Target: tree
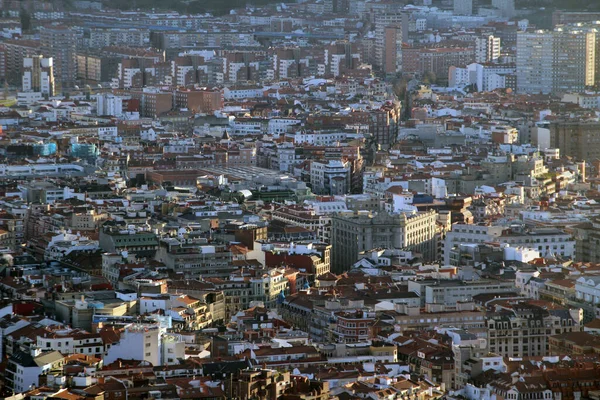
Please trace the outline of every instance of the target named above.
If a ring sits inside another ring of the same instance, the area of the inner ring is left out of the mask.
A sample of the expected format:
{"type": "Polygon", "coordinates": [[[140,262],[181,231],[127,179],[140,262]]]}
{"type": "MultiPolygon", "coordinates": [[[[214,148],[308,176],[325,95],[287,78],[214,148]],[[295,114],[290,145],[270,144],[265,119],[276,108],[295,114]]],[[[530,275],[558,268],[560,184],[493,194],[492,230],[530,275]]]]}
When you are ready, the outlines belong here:
{"type": "Polygon", "coordinates": [[[22,32],[29,31],[31,27],[31,16],[28,11],[22,8],[20,11],[20,18],[21,28],[22,32]]]}
{"type": "Polygon", "coordinates": [[[435,73],[431,71],[428,71],[423,74],[422,82],[426,84],[435,84],[437,80],[437,77],[435,73]]]}

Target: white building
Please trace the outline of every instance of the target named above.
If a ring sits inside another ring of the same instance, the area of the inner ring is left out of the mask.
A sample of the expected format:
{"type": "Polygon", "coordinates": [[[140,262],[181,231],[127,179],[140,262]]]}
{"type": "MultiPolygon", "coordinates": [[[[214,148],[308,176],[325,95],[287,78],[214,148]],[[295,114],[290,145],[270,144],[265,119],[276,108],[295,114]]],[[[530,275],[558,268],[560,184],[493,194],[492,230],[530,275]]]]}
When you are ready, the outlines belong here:
{"type": "Polygon", "coordinates": [[[340,195],[347,194],[350,189],[350,171],[351,173],[350,163],[337,160],[331,160],[327,163],[323,163],[314,161],[311,163],[310,174],[310,179],[313,192],[320,194],[340,195]]]}
{"type": "Polygon", "coordinates": [[[563,96],[561,101],[576,104],[583,108],[592,109],[596,109],[600,108],[600,93],[567,93],[563,95],[563,96]]]}
{"type": "Polygon", "coordinates": [[[45,260],[59,260],[67,256],[71,253],[77,251],[94,252],[100,249],[99,242],[95,240],[91,240],[87,237],[77,234],[73,234],[66,232],[62,232],[52,237],[45,251],[44,256],[45,260]]]}
{"type": "Polygon", "coordinates": [[[246,86],[242,87],[225,87],[223,93],[224,99],[229,100],[241,99],[252,98],[258,98],[263,97],[264,91],[262,87],[255,87],[246,86]]]}
{"type": "Polygon", "coordinates": [[[118,343],[113,344],[108,350],[104,358],[105,365],[110,364],[118,359],[141,360],[149,362],[154,366],[160,365],[161,348],[160,344],[161,336],[161,331],[158,326],[152,326],[137,324],[131,324],[126,327],[118,343]]]}
{"type": "Polygon", "coordinates": [[[493,243],[508,244],[512,247],[524,247],[539,251],[543,256],[554,255],[559,255],[568,258],[574,257],[575,249],[575,242],[572,236],[559,229],[549,228],[537,228],[527,229],[520,225],[516,226],[487,226],[464,224],[454,224],[451,231],[447,233],[444,245],[444,261],[445,265],[450,265],[450,250],[457,245],[470,243],[475,244],[493,243]]]}
{"type": "Polygon", "coordinates": [[[109,93],[101,93],[96,96],[97,105],[96,109],[97,109],[96,113],[100,116],[121,116],[123,113],[123,107],[122,109],[123,102],[122,98],[109,93]]]}
{"type": "Polygon", "coordinates": [[[34,348],[30,354],[19,351],[12,355],[8,361],[7,371],[12,371],[12,374],[6,374],[6,386],[15,393],[22,393],[32,389],[35,386],[39,386],[39,377],[47,373],[53,369],[62,367],[64,363],[64,358],[60,352],[56,351],[42,353],[40,349],[34,348]]]}
{"type": "Polygon", "coordinates": [[[516,73],[516,69],[514,65],[504,65],[500,64],[494,65],[486,65],[478,63],[474,63],[462,68],[456,67],[449,68],[449,74],[448,78],[450,87],[463,87],[469,85],[476,85],[478,91],[492,91],[499,88],[506,88],[510,79],[507,80],[507,77],[516,73]]]}
{"type": "Polygon", "coordinates": [[[272,118],[268,120],[268,125],[267,132],[270,134],[274,134],[278,135],[283,134],[287,132],[291,126],[300,125],[300,120],[293,118],[272,118]]]}
{"type": "Polygon", "coordinates": [[[476,48],[475,59],[476,63],[480,63],[497,62],[500,57],[501,51],[501,39],[492,35],[486,35],[476,38],[475,41],[476,48]]]}

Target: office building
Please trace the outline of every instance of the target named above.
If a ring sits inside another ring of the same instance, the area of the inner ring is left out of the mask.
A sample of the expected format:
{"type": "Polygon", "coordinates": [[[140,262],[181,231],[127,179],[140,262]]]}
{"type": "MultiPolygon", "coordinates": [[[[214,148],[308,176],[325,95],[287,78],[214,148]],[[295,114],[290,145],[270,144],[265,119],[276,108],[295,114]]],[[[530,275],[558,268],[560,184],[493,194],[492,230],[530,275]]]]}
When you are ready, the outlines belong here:
{"type": "Polygon", "coordinates": [[[492,6],[498,9],[501,16],[505,18],[512,19],[515,15],[515,0],[492,0],[492,6]]]}
{"type": "Polygon", "coordinates": [[[368,212],[361,212],[350,214],[339,214],[332,217],[331,239],[333,258],[332,269],[338,272],[345,271],[359,259],[359,253],[377,248],[386,248],[407,249],[422,254],[423,258],[429,260],[436,259],[436,212],[426,212],[390,214],[386,213],[372,214],[368,212]]]}
{"type": "Polygon", "coordinates": [[[473,0],[454,0],[453,7],[453,13],[456,15],[472,15],[473,11],[473,0]]]}
{"type": "Polygon", "coordinates": [[[513,282],[507,282],[487,280],[468,281],[456,280],[438,280],[430,279],[428,280],[417,280],[408,282],[408,290],[419,295],[422,306],[431,305],[439,305],[451,309],[457,307],[458,303],[465,302],[471,302],[476,295],[487,293],[512,293],[515,289],[513,282]]]}
{"type": "Polygon", "coordinates": [[[23,92],[39,92],[44,96],[54,96],[54,83],[53,60],[52,58],[46,58],[40,55],[41,56],[28,57],[23,59],[22,88],[23,92]]]}

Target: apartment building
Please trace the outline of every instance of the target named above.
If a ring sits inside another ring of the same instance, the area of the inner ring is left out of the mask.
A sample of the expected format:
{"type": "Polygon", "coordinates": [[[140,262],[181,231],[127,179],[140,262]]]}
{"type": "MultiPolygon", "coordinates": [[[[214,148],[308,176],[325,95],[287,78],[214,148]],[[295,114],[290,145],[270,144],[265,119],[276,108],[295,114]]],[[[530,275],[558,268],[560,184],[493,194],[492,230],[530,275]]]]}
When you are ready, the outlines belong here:
{"type": "Polygon", "coordinates": [[[23,58],[22,89],[25,92],[38,92],[45,96],[49,97],[54,95],[54,80],[53,59],[44,57],[40,55],[38,56],[23,58]]]}
{"type": "Polygon", "coordinates": [[[548,309],[522,302],[520,303],[497,306],[497,311],[490,312],[486,315],[487,319],[486,324],[488,331],[489,351],[505,357],[520,357],[545,356],[550,353],[549,338],[553,335],[580,331],[584,312],[580,309],[548,309]]]}
{"type": "Polygon", "coordinates": [[[518,32],[517,37],[517,51],[516,55],[517,73],[517,90],[521,93],[563,93],[573,91],[582,91],[588,86],[595,85],[596,33],[592,30],[569,30],[560,28],[553,31],[518,32]]]}
{"type": "Polygon", "coordinates": [[[560,149],[560,155],[572,157],[577,160],[586,160],[591,161],[600,158],[600,123],[593,121],[574,120],[572,119],[567,121],[558,121],[554,122],[549,125],[550,133],[550,147],[560,149]]]}
{"type": "Polygon", "coordinates": [[[375,65],[382,68],[388,63],[388,57],[390,64],[398,58],[395,57],[402,57],[396,51],[388,52],[390,50],[397,50],[400,42],[400,51],[402,40],[406,37],[408,28],[408,14],[400,13],[377,13],[374,18],[375,34],[375,65]],[[395,28],[391,30],[387,30],[388,27],[395,28]]]}
{"type": "Polygon", "coordinates": [[[9,83],[14,85],[21,84],[23,63],[23,58],[32,57],[41,54],[40,45],[40,41],[30,40],[7,40],[2,43],[5,49],[5,57],[6,79],[9,83]]]}
{"type": "Polygon", "coordinates": [[[53,57],[55,80],[63,87],[74,87],[77,77],[77,56],[76,49],[78,37],[76,31],[70,28],[63,26],[53,26],[49,27],[41,27],[40,32],[41,51],[47,57],[53,57]]]}
{"type": "Polygon", "coordinates": [[[501,49],[501,39],[493,35],[484,35],[475,39],[475,62],[480,63],[497,62],[500,57],[501,49]]]}
{"type": "Polygon", "coordinates": [[[473,0],[454,0],[453,5],[453,13],[456,15],[472,15],[473,13],[473,0]]]}

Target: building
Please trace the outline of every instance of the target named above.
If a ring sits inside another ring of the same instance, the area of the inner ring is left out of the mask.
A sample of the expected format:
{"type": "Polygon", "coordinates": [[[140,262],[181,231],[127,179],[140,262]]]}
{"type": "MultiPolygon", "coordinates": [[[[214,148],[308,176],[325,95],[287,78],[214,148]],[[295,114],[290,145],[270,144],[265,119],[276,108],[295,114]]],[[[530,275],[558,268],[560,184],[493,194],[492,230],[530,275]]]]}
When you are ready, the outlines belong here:
{"type": "Polygon", "coordinates": [[[337,195],[343,195],[350,192],[351,168],[350,162],[346,161],[332,160],[328,162],[322,162],[312,161],[310,167],[310,180],[312,192],[316,194],[337,195]]]}
{"type": "Polygon", "coordinates": [[[501,16],[511,20],[515,15],[515,0],[492,0],[492,6],[499,10],[501,16]]]}
{"type": "Polygon", "coordinates": [[[453,13],[456,15],[472,15],[473,13],[473,0],[454,0],[453,5],[453,13]]]}
{"type": "Polygon", "coordinates": [[[443,80],[447,76],[449,68],[453,66],[459,66],[471,64],[475,61],[475,47],[468,46],[466,43],[464,45],[449,47],[407,47],[403,49],[403,72],[414,73],[423,75],[429,73],[433,73],[438,78],[443,80]]]}
{"type": "Polygon", "coordinates": [[[486,326],[488,330],[489,351],[505,357],[522,357],[545,356],[550,354],[550,347],[549,338],[554,335],[558,335],[566,333],[580,331],[584,312],[580,309],[548,309],[523,302],[498,307],[496,311],[487,313],[486,326]]]}
{"type": "Polygon", "coordinates": [[[111,346],[104,357],[104,364],[108,365],[120,359],[129,360],[141,360],[149,362],[154,366],[161,366],[161,333],[158,326],[135,324],[130,324],[125,329],[121,336],[119,341],[111,346]]]}
{"type": "Polygon", "coordinates": [[[405,35],[403,34],[397,35],[403,31],[403,28],[407,33],[408,25],[408,15],[403,13],[377,13],[374,18],[375,36],[375,65],[378,67],[383,68],[386,64],[387,57],[392,57],[392,60],[397,59],[398,55],[396,51],[398,42],[402,42],[405,35]],[[388,33],[385,29],[389,27],[393,27],[397,29],[394,31],[389,31],[390,37],[388,42],[388,33]],[[388,53],[391,49],[393,52],[388,53]]]}
{"type": "Polygon", "coordinates": [[[22,86],[22,90],[25,92],[39,92],[44,96],[49,97],[54,95],[54,83],[53,58],[44,58],[43,56],[27,57],[23,59],[22,86]]]}
{"type": "Polygon", "coordinates": [[[501,51],[501,39],[493,35],[485,35],[475,39],[475,62],[480,63],[497,62],[500,57],[501,51]]]}
{"type": "Polygon", "coordinates": [[[187,109],[195,113],[210,113],[223,108],[223,96],[220,90],[196,90],[180,89],[175,92],[175,104],[177,108],[183,109],[187,109]]]}
{"type": "Polygon", "coordinates": [[[403,33],[402,26],[398,25],[384,27],[384,50],[383,71],[387,74],[396,74],[402,70],[402,53],[403,33]]]}
{"type": "Polygon", "coordinates": [[[119,64],[122,59],[118,57],[100,54],[81,54],[77,53],[77,79],[87,84],[110,84],[114,79],[118,79],[119,64]]]}
{"type": "Polygon", "coordinates": [[[489,64],[473,63],[463,67],[455,67],[453,66],[449,68],[448,87],[462,87],[470,85],[475,85],[478,91],[492,91],[501,88],[507,88],[516,89],[516,68],[514,64],[489,64]]]}
{"type": "Polygon", "coordinates": [[[28,40],[7,40],[3,42],[5,50],[5,56],[6,78],[7,82],[13,85],[18,85],[22,84],[22,76],[21,71],[23,67],[23,59],[29,57],[33,57],[40,54],[40,41],[28,40]]]}
{"type": "Polygon", "coordinates": [[[517,90],[521,93],[562,93],[574,91],[582,91],[588,86],[593,86],[595,82],[595,59],[596,33],[592,30],[569,30],[560,28],[553,31],[518,32],[517,37],[517,51],[516,55],[517,71],[517,90]]]}
{"type": "Polygon", "coordinates": [[[331,242],[332,246],[332,269],[337,272],[344,271],[359,260],[361,252],[376,248],[407,249],[421,254],[425,260],[432,260],[436,258],[436,212],[423,212],[390,214],[386,213],[372,214],[366,211],[351,214],[343,213],[332,216],[331,242]]]}
{"type": "Polygon", "coordinates": [[[575,253],[575,241],[571,235],[559,229],[553,228],[534,228],[528,229],[521,225],[509,226],[493,226],[462,224],[454,224],[451,231],[446,233],[443,255],[445,265],[454,265],[453,257],[457,255],[453,250],[457,249],[460,244],[496,243],[501,244],[508,244],[512,247],[524,247],[533,249],[539,251],[542,256],[553,255],[553,254],[565,257],[574,257],[575,253]]]}
{"type": "Polygon", "coordinates": [[[576,260],[578,261],[596,263],[600,263],[600,218],[596,216],[591,218],[589,223],[584,223],[574,226],[574,234],[576,241],[576,260]]]}
{"type": "Polygon", "coordinates": [[[96,114],[100,116],[121,116],[123,113],[123,98],[109,93],[101,93],[96,96],[96,114]]]}
{"type": "Polygon", "coordinates": [[[551,123],[549,126],[550,132],[550,147],[560,149],[560,155],[565,156],[572,157],[577,160],[584,160],[591,161],[600,158],[600,123],[593,121],[569,120],[564,120],[551,123]]]}
{"type": "Polygon", "coordinates": [[[33,349],[31,354],[20,351],[16,352],[9,357],[5,373],[6,387],[16,393],[22,393],[40,385],[40,378],[52,371],[62,371],[62,367],[64,363],[64,357],[59,351],[54,351],[43,353],[38,349],[33,349]]]}
{"type": "Polygon", "coordinates": [[[505,282],[480,279],[476,281],[448,280],[436,280],[431,279],[425,280],[408,281],[408,290],[419,295],[421,300],[421,306],[432,305],[443,306],[446,311],[453,311],[462,302],[471,302],[474,296],[485,293],[510,293],[515,291],[514,282],[505,282]]]}
{"type": "Polygon", "coordinates": [[[77,57],[76,48],[78,40],[75,30],[64,26],[52,26],[50,27],[41,27],[40,32],[41,51],[44,55],[53,59],[54,74],[56,83],[62,87],[69,88],[74,86],[77,78],[77,57]]]}
{"type": "Polygon", "coordinates": [[[177,272],[183,272],[200,274],[203,276],[218,276],[225,277],[237,268],[231,264],[232,260],[232,253],[223,245],[211,245],[190,239],[163,238],[160,242],[157,257],[170,269],[177,272]]]}

